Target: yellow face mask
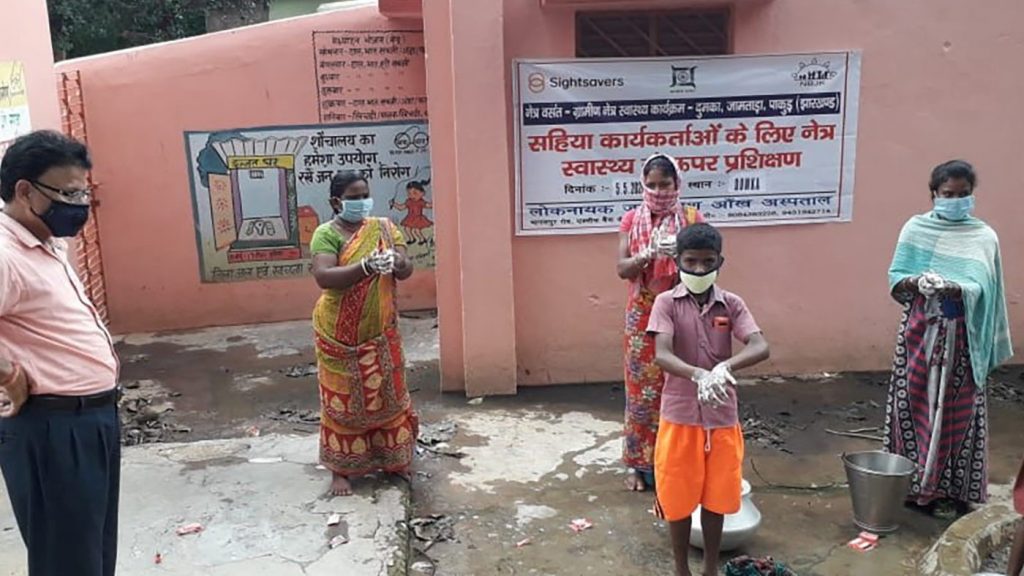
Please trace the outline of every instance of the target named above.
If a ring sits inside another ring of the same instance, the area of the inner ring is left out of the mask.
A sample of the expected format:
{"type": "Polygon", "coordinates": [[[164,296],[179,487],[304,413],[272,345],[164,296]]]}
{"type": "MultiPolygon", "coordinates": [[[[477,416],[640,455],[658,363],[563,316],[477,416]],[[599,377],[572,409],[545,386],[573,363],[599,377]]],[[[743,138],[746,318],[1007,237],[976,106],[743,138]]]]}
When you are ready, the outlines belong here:
{"type": "Polygon", "coordinates": [[[717,280],[718,274],[718,269],[703,275],[696,275],[683,272],[679,272],[680,279],[683,284],[691,294],[698,295],[703,294],[712,288],[717,280]]]}

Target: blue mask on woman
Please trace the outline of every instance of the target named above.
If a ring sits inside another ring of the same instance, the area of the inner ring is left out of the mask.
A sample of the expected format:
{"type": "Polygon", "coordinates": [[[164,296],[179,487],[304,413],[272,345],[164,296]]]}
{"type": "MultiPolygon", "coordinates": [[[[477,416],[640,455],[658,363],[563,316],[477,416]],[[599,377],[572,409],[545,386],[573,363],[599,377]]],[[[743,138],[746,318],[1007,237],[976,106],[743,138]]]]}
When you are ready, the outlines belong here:
{"type": "Polygon", "coordinates": [[[935,198],[934,203],[934,210],[935,214],[946,220],[953,221],[961,221],[965,220],[972,215],[975,207],[975,197],[972,195],[959,198],[935,198]]]}
{"type": "Polygon", "coordinates": [[[358,200],[342,200],[342,209],[338,216],[343,220],[353,223],[357,223],[363,221],[366,217],[370,215],[374,205],[372,197],[358,200]]]}

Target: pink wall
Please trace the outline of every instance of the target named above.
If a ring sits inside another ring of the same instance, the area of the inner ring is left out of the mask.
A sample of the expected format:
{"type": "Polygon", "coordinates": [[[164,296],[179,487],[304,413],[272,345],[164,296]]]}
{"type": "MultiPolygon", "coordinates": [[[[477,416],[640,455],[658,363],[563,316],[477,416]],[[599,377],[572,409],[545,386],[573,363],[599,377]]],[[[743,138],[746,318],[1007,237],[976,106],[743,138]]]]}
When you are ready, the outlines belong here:
{"type": "MultiPolygon", "coordinates": [[[[727,265],[721,283],[746,298],[772,342],[773,358],[766,371],[793,372],[880,369],[888,367],[899,311],[886,295],[886,272],[900,227],[910,215],[928,210],[927,176],[934,164],[952,157],[966,157],[975,163],[981,178],[978,213],[1001,234],[1011,323],[1020,350],[1024,350],[1024,235],[1019,152],[1024,146],[1024,109],[1018,105],[1024,89],[1024,75],[1015,73],[1024,57],[1018,24],[1024,21],[1024,6],[1015,0],[987,2],[984,10],[957,0],[856,1],[776,0],[738,3],[734,9],[734,44],[736,54],[862,49],[863,56],[854,223],[725,230],[727,265]]],[[[525,385],[622,379],[621,335],[625,287],[615,276],[615,235],[514,239],[513,244],[518,382],[525,385]]],[[[574,20],[572,10],[540,9],[537,2],[505,0],[506,79],[512,59],[573,57],[574,20]]]]}
{"type": "MultiPolygon", "coordinates": [[[[147,331],[308,318],[318,293],[312,278],[211,284],[200,284],[188,165],[183,144],[183,131],[318,123],[318,102],[311,33],[315,30],[375,30],[419,28],[419,23],[385,20],[372,8],[320,14],[133,50],[61,63],[58,70],[81,69],[90,140],[101,204],[98,213],[110,315],[115,332],[147,331]]],[[[419,271],[400,290],[401,305],[406,308],[433,308],[435,295],[433,271],[419,271]]],[[[378,97],[385,97],[388,87],[371,85],[378,97]]]]}
{"type": "Polygon", "coordinates": [[[32,129],[61,129],[55,79],[53,75],[53,53],[50,41],[49,22],[45,2],[34,0],[11,0],[4,3],[3,12],[0,18],[0,61],[21,61],[25,66],[32,129]]]}
{"type": "MultiPolygon", "coordinates": [[[[437,213],[437,301],[439,312],[439,341],[443,352],[440,359],[443,390],[465,390],[464,317],[462,306],[461,259],[458,200],[455,193],[438,196],[436,200],[437,213]]],[[[449,2],[432,2],[424,14],[425,41],[428,57],[427,86],[428,94],[436,94],[428,102],[431,117],[438,119],[455,118],[455,99],[450,93],[454,83],[452,19],[449,2]]],[[[439,189],[456,191],[458,179],[455,168],[456,135],[453,122],[434,121],[430,127],[432,164],[435,168],[434,183],[439,189]]]]}
{"type": "MultiPolygon", "coordinates": [[[[738,2],[734,7],[733,45],[739,54],[852,49],[864,50],[854,223],[725,230],[728,265],[721,282],[747,299],[773,344],[774,357],[766,371],[793,372],[876,369],[888,366],[898,310],[886,297],[885,274],[899,228],[909,215],[928,209],[925,180],[932,165],[956,155],[973,160],[981,173],[979,213],[1002,234],[1012,329],[1023,343],[1024,231],[1014,224],[1024,213],[1016,193],[1021,184],[1015,155],[1024,138],[1011,128],[1024,122],[1017,100],[1024,91],[1024,76],[1012,72],[1024,54],[1015,25],[1024,20],[1024,7],[1011,0],[993,0],[983,12],[953,0],[907,0],[896,6],[882,0],[775,0],[738,2]]],[[[433,164],[438,188],[438,271],[442,358],[445,387],[484,390],[493,377],[493,391],[507,391],[507,367],[515,363],[519,385],[618,380],[622,378],[621,335],[625,287],[615,274],[615,235],[500,239],[513,225],[509,202],[482,202],[484,193],[513,194],[512,173],[495,167],[495,157],[512,161],[512,150],[489,142],[512,142],[511,114],[503,122],[486,120],[486,102],[503,95],[511,108],[511,60],[573,56],[575,15],[568,9],[542,9],[536,0],[486,0],[482,16],[456,12],[454,0],[426,3],[425,14],[433,164]],[[498,58],[504,59],[504,74],[491,73],[498,58]],[[454,75],[455,64],[474,73],[454,75]]],[[[369,9],[321,15],[64,64],[82,69],[97,178],[103,185],[100,217],[111,312],[116,330],[127,331],[290,319],[307,316],[317,292],[309,280],[200,285],[182,131],[317,122],[317,105],[310,37],[311,30],[409,28],[409,23],[389,22],[369,9]]],[[[422,274],[404,290],[407,306],[434,301],[433,276],[422,274]]]]}
{"type": "Polygon", "coordinates": [[[510,214],[512,198],[490,182],[509,182],[507,114],[502,104],[507,95],[504,68],[493,64],[503,60],[502,25],[503,0],[476,0],[471,11],[455,0],[429,2],[424,13],[428,47],[428,83],[431,111],[431,133],[436,139],[432,148],[433,170],[445,181],[445,189],[456,192],[445,198],[445,219],[438,223],[444,234],[438,241],[459,242],[455,259],[447,247],[439,258],[439,314],[441,318],[442,384],[445,389],[464,389],[469,396],[516,393],[516,351],[510,214]]]}

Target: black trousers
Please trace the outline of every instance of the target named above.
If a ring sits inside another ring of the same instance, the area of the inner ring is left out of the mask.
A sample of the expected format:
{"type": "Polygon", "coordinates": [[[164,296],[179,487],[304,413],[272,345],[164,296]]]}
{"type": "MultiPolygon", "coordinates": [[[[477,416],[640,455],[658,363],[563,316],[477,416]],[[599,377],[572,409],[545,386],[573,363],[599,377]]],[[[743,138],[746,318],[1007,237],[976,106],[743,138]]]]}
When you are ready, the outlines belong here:
{"type": "Polygon", "coordinates": [[[103,406],[72,409],[55,409],[31,398],[16,417],[0,420],[0,465],[20,532],[28,551],[29,576],[111,576],[115,574],[121,451],[119,421],[114,403],[103,406]]]}

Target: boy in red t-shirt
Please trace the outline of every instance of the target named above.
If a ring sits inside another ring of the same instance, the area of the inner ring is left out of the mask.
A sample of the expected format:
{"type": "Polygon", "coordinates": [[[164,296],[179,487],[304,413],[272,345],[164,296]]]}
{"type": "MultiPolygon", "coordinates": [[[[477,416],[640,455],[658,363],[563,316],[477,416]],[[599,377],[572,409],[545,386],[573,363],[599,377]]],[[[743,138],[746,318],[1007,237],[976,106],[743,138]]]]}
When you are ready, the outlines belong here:
{"type": "Polygon", "coordinates": [[[704,575],[718,574],[718,558],[725,515],[738,512],[741,500],[743,440],[732,371],[752,366],[769,358],[769,346],[753,316],[740,297],[716,286],[717,274],[723,263],[721,235],[713,226],[698,223],[682,228],[677,237],[677,260],[681,283],[674,289],[660,294],[655,301],[648,328],[655,338],[656,362],[666,373],[655,452],[656,513],[669,523],[677,576],[689,576],[688,551],[692,515],[699,504],[704,540],[704,575]],[[745,344],[743,350],[733,354],[733,339],[745,344]]]}

